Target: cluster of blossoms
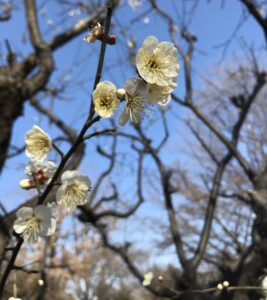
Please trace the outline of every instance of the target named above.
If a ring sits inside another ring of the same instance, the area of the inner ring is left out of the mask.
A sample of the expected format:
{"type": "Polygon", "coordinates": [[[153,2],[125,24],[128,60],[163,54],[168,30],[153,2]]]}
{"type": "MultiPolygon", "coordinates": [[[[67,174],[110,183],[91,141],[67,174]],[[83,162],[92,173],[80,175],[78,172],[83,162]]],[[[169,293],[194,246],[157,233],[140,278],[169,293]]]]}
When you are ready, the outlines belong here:
{"type": "Polygon", "coordinates": [[[125,106],[122,114],[119,119],[119,124],[123,126],[131,119],[134,124],[138,123],[147,105],[154,104],[161,106],[165,105],[170,101],[172,92],[177,85],[176,81],[180,68],[177,57],[178,53],[172,42],[159,42],[157,38],[153,36],[148,36],[137,53],[136,60],[136,65],[140,78],[134,77],[127,80],[123,89],[117,89],[115,85],[108,81],[100,82],[93,93],[93,99],[95,107],[95,111],[103,118],[110,118],[119,107],[120,100],[125,100],[125,106]]]}
{"type": "MultiPolygon", "coordinates": [[[[56,164],[52,161],[44,160],[52,149],[52,141],[49,135],[37,126],[33,126],[33,128],[27,132],[25,137],[26,149],[26,155],[31,159],[28,165],[25,169],[25,173],[29,178],[20,181],[20,186],[24,189],[31,189],[36,188],[40,194],[47,186],[56,172],[57,168],[56,164]]],[[[21,235],[25,241],[32,243],[36,243],[40,241],[40,237],[44,237],[52,235],[55,231],[56,227],[55,208],[54,202],[46,205],[42,204],[38,205],[34,208],[28,207],[23,207],[18,210],[16,214],[17,217],[14,223],[13,228],[16,233],[21,235]]],[[[91,183],[88,177],[82,175],[77,171],[65,171],[61,177],[61,183],[56,194],[56,200],[57,204],[63,207],[67,212],[71,212],[75,210],[77,206],[85,204],[88,200],[91,183]]]]}

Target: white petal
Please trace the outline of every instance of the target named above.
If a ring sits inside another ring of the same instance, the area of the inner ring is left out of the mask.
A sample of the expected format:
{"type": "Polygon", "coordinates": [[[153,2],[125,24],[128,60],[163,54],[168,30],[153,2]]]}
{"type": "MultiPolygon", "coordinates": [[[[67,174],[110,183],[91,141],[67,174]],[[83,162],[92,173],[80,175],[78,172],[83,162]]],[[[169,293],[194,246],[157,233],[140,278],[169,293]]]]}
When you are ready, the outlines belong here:
{"type": "Polygon", "coordinates": [[[144,48],[148,51],[152,51],[157,47],[158,43],[158,39],[154,36],[148,36],[144,41],[141,47],[142,48],[144,48]]]}
{"type": "Polygon", "coordinates": [[[71,181],[75,178],[80,175],[80,172],[75,170],[69,170],[65,171],[62,175],[61,178],[62,183],[71,181]]]}
{"type": "Polygon", "coordinates": [[[27,226],[27,222],[24,220],[20,219],[16,219],[13,225],[13,228],[16,233],[19,234],[23,233],[26,230],[27,226]]]}
{"type": "Polygon", "coordinates": [[[45,222],[41,223],[41,226],[40,235],[44,237],[46,236],[50,236],[55,232],[56,226],[56,220],[53,218],[52,218],[48,221],[50,222],[45,222]]]}
{"type": "Polygon", "coordinates": [[[129,121],[130,116],[129,111],[125,108],[119,119],[119,123],[122,127],[123,126],[129,121]]]}
{"type": "Polygon", "coordinates": [[[91,182],[88,176],[80,175],[79,175],[74,179],[79,182],[79,187],[83,189],[88,190],[91,186],[91,182]]]}
{"type": "Polygon", "coordinates": [[[35,126],[34,124],[32,129],[42,132],[43,134],[49,136],[43,129],[36,125],[35,126]]]}
{"type": "Polygon", "coordinates": [[[139,94],[143,92],[145,92],[146,86],[145,82],[141,79],[134,77],[130,77],[125,83],[124,87],[127,93],[131,95],[139,94]]]}
{"type": "Polygon", "coordinates": [[[55,233],[56,227],[56,219],[52,218],[51,221],[51,223],[49,229],[47,233],[47,236],[49,236],[55,233]]]}
{"type": "Polygon", "coordinates": [[[56,203],[54,202],[50,203],[48,203],[47,206],[51,211],[52,217],[54,217],[55,216],[57,207],[58,207],[56,203]]]}
{"type": "Polygon", "coordinates": [[[58,188],[56,195],[56,200],[58,204],[61,204],[63,198],[65,194],[65,190],[67,185],[63,184],[58,188]]]}
{"type": "Polygon", "coordinates": [[[35,208],[34,209],[34,213],[38,219],[39,219],[45,222],[49,221],[52,215],[51,211],[50,207],[49,209],[46,205],[39,205],[35,208]]]}
{"type": "Polygon", "coordinates": [[[31,218],[33,215],[33,208],[29,207],[23,207],[19,209],[16,213],[17,218],[25,220],[31,218]]]}
{"type": "Polygon", "coordinates": [[[171,93],[173,90],[172,88],[167,86],[165,87],[160,86],[153,84],[154,85],[148,84],[147,87],[148,92],[148,96],[147,98],[149,103],[156,104],[157,104],[161,106],[167,105],[171,98],[171,93]]]}
{"type": "Polygon", "coordinates": [[[96,89],[103,88],[113,89],[115,93],[117,89],[116,87],[112,82],[108,81],[103,81],[99,83],[98,83],[96,87],[96,89]]]}

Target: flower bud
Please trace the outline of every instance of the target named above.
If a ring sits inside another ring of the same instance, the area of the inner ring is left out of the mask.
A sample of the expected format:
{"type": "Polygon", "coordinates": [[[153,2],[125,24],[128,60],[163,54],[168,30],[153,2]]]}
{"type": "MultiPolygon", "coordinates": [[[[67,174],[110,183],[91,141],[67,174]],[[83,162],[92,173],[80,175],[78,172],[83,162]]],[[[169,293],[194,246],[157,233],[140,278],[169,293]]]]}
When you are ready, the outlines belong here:
{"type": "Polygon", "coordinates": [[[107,43],[111,45],[117,44],[116,43],[116,36],[114,35],[109,35],[107,39],[107,43]]]}
{"type": "Polygon", "coordinates": [[[27,179],[23,179],[19,181],[21,182],[19,183],[21,188],[27,190],[31,189],[36,187],[36,185],[33,180],[27,179]]]}
{"type": "Polygon", "coordinates": [[[117,94],[118,99],[123,100],[125,100],[125,94],[126,94],[125,90],[121,88],[122,89],[118,89],[116,92],[116,96],[117,94]]]}

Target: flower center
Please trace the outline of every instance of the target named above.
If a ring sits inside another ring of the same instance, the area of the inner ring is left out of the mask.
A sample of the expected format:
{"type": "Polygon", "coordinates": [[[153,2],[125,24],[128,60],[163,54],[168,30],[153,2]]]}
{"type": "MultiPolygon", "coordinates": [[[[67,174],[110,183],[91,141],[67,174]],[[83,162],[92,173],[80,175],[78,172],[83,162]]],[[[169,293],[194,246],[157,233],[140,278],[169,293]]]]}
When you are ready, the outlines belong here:
{"type": "Polygon", "coordinates": [[[104,107],[109,107],[110,104],[112,100],[111,97],[107,96],[103,97],[101,99],[101,106],[104,107]]]}
{"type": "Polygon", "coordinates": [[[126,105],[128,108],[129,109],[139,110],[140,109],[144,107],[142,106],[144,106],[142,101],[142,97],[137,95],[133,96],[129,94],[126,95],[128,96],[126,105]]]}
{"type": "Polygon", "coordinates": [[[86,194],[86,190],[85,190],[76,183],[71,183],[73,184],[70,184],[66,187],[64,199],[63,201],[68,208],[72,209],[76,207],[76,205],[78,205],[83,202],[83,198],[84,199],[86,194]]]}
{"type": "Polygon", "coordinates": [[[149,57],[146,64],[149,69],[153,69],[154,70],[158,69],[159,65],[156,59],[155,55],[151,56],[153,57],[149,57]]]}
{"type": "Polygon", "coordinates": [[[74,197],[77,193],[79,190],[80,189],[78,189],[76,184],[71,184],[67,186],[66,191],[66,196],[69,197],[74,197]]]}
{"type": "Polygon", "coordinates": [[[132,96],[132,95],[127,94],[126,110],[130,113],[130,116],[132,120],[136,123],[138,122],[138,119],[141,113],[143,112],[144,108],[143,98],[141,96],[137,95],[132,96]]]}
{"type": "Polygon", "coordinates": [[[39,232],[40,230],[40,228],[41,220],[39,219],[35,216],[33,216],[33,217],[27,220],[27,229],[31,231],[34,231],[39,232]]]}
{"type": "Polygon", "coordinates": [[[47,175],[46,177],[44,171],[41,169],[37,170],[37,171],[33,173],[34,178],[40,183],[38,184],[44,184],[48,179],[47,175]]]}

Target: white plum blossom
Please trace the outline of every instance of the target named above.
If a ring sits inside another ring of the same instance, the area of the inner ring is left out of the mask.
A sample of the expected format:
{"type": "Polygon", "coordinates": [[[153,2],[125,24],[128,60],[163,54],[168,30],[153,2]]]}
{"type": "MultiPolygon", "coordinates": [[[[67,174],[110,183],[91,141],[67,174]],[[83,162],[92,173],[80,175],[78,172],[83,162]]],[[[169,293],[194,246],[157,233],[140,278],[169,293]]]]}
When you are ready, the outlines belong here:
{"type": "Polygon", "coordinates": [[[45,158],[51,150],[52,148],[52,142],[50,136],[45,132],[38,126],[34,125],[31,130],[28,131],[25,136],[26,150],[26,152],[25,150],[27,156],[34,159],[41,160],[45,158]]]}
{"type": "Polygon", "coordinates": [[[55,231],[56,225],[56,221],[53,217],[51,208],[45,205],[39,205],[35,208],[27,207],[23,207],[18,210],[16,214],[17,218],[14,223],[13,228],[16,233],[22,235],[23,239],[27,242],[34,244],[40,241],[40,237],[51,236],[55,231]]]}
{"type": "Polygon", "coordinates": [[[21,298],[13,297],[9,297],[8,300],[23,300],[21,298]]]}
{"type": "Polygon", "coordinates": [[[58,190],[56,195],[56,199],[58,204],[63,206],[68,212],[74,211],[78,205],[84,205],[88,200],[91,183],[88,177],[82,175],[77,171],[65,171],[60,178],[62,183],[58,190]]]}
{"type": "Polygon", "coordinates": [[[159,43],[158,39],[153,36],[148,36],[143,43],[140,49],[138,50],[136,58],[136,66],[140,75],[147,83],[152,84],[156,84],[160,86],[169,86],[173,80],[179,73],[180,68],[179,63],[177,58],[178,52],[173,43],[167,42],[163,42],[159,43]]]}
{"type": "Polygon", "coordinates": [[[25,170],[25,174],[29,176],[32,180],[32,181],[37,183],[40,185],[47,185],[53,176],[57,168],[57,165],[52,161],[46,161],[34,160],[29,162],[28,166],[26,166],[25,170]]]}
{"type": "Polygon", "coordinates": [[[104,118],[108,118],[112,116],[117,109],[119,105],[119,99],[117,98],[116,91],[117,90],[115,85],[111,82],[107,81],[104,81],[97,84],[96,88],[93,93],[93,101],[95,106],[95,110],[98,114],[100,116],[104,118]]]}
{"type": "Polygon", "coordinates": [[[148,286],[150,285],[152,281],[154,276],[152,272],[147,272],[149,273],[144,274],[144,279],[142,284],[144,285],[142,286],[148,286]]]}
{"type": "Polygon", "coordinates": [[[141,115],[145,108],[147,92],[146,87],[146,85],[143,80],[138,78],[133,77],[129,79],[125,83],[124,87],[125,91],[125,107],[123,112],[119,119],[119,124],[123,126],[127,123],[129,119],[131,119],[133,123],[137,124],[139,122],[140,118],[141,115]]]}

